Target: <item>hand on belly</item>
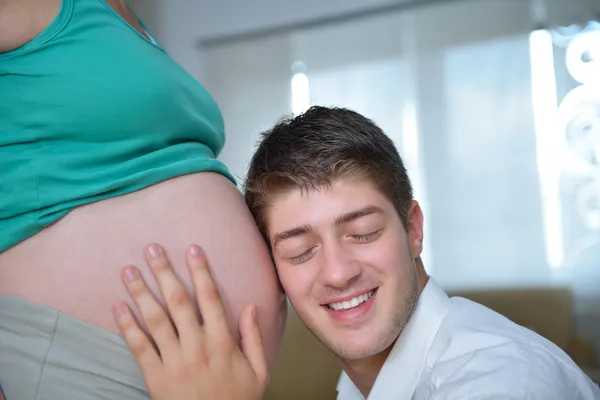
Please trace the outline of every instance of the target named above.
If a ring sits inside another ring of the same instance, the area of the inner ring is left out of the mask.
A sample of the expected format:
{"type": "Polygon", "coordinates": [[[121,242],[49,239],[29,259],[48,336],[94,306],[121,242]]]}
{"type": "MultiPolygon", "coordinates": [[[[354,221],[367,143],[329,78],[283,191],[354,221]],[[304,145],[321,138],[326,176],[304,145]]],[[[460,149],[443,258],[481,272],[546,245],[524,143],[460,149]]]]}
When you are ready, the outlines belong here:
{"type": "Polygon", "coordinates": [[[242,313],[239,326],[242,339],[242,351],[236,344],[229,330],[219,292],[202,251],[198,246],[192,246],[188,249],[186,260],[198,305],[204,320],[202,327],[197,318],[191,298],[173,270],[160,246],[152,245],[147,250],[147,261],[165,299],[167,312],[156,301],[135,267],[128,267],[123,270],[123,280],[140,312],[141,319],[149,329],[150,335],[157,347],[157,351],[148,337],[140,328],[128,306],[122,302],[115,303],[115,318],[124,337],[142,370],[148,388],[153,400],[180,400],[217,398],[254,400],[262,399],[268,379],[268,369],[256,318],[258,311],[255,304],[247,305],[242,313]]]}

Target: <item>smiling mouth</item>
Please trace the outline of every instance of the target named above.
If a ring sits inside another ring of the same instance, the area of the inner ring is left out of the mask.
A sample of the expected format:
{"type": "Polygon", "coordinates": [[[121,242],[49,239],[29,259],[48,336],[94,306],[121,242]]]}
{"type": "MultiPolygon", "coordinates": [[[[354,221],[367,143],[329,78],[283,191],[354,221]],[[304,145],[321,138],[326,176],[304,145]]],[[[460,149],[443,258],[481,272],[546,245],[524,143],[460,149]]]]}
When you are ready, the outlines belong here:
{"type": "Polygon", "coordinates": [[[338,311],[346,310],[354,308],[367,301],[376,293],[377,289],[372,289],[374,290],[369,291],[347,301],[337,302],[331,303],[325,305],[328,309],[338,311]]]}

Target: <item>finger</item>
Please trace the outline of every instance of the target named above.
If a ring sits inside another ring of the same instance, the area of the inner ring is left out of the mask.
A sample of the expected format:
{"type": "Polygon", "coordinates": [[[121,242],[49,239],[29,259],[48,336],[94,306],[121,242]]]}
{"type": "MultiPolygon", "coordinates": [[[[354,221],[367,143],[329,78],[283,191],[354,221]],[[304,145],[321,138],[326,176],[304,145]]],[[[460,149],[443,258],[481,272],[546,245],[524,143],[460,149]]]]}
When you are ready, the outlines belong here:
{"type": "Polygon", "coordinates": [[[116,304],[113,308],[113,312],[119,329],[138,364],[147,382],[148,381],[162,372],[162,365],[160,357],[146,334],[142,331],[129,308],[126,304],[121,302],[116,304]]]}
{"type": "Polygon", "coordinates": [[[213,279],[203,251],[199,246],[193,245],[188,249],[187,256],[187,262],[189,267],[198,304],[204,323],[204,330],[214,338],[231,339],[231,334],[228,327],[224,309],[219,291],[213,279]]]}
{"type": "Polygon", "coordinates": [[[266,386],[268,378],[268,370],[265,353],[259,328],[257,322],[257,310],[256,305],[250,305],[245,307],[241,314],[239,326],[240,330],[242,351],[248,360],[254,371],[258,381],[262,387],[266,386]]]}
{"type": "Polygon", "coordinates": [[[176,275],[163,249],[158,244],[151,244],[146,251],[146,257],[149,265],[159,286],[169,312],[178,332],[181,346],[188,349],[199,340],[201,332],[200,324],[194,308],[191,297],[184,286],[176,275]]]}
{"type": "Polygon", "coordinates": [[[140,272],[134,267],[130,266],[123,269],[122,277],[131,296],[140,312],[142,321],[147,326],[151,336],[158,348],[163,362],[171,361],[180,357],[180,349],[179,342],[171,322],[169,318],[161,306],[156,300],[141,277],[140,272]]]}

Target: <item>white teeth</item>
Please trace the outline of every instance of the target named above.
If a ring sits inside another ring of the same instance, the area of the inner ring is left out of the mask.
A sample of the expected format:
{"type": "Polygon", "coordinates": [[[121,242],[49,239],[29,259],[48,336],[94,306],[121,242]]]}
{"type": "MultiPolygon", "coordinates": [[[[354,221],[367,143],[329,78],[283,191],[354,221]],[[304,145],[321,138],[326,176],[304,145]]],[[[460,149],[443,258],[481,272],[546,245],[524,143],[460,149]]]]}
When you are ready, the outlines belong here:
{"type": "Polygon", "coordinates": [[[346,310],[357,306],[363,303],[373,296],[376,290],[372,290],[368,292],[358,296],[348,301],[338,302],[328,304],[328,308],[335,310],[346,310]]]}

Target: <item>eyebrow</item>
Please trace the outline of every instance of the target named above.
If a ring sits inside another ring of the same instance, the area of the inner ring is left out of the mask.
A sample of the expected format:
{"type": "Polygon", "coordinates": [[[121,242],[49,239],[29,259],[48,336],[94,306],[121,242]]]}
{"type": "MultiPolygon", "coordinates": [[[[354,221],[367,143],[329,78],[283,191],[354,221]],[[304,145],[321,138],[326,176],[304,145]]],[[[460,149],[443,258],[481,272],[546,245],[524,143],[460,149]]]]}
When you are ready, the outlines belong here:
{"type": "MultiPolygon", "coordinates": [[[[367,206],[367,207],[344,214],[336,218],[333,225],[338,226],[343,225],[368,215],[375,214],[384,214],[384,210],[382,208],[375,206],[367,206]]],[[[288,239],[308,234],[314,231],[310,225],[303,225],[275,234],[273,238],[273,247],[275,247],[278,242],[288,239]]]]}
{"type": "Polygon", "coordinates": [[[343,225],[350,222],[368,215],[375,214],[384,214],[384,210],[379,207],[371,205],[361,209],[354,211],[348,213],[340,216],[335,220],[334,225],[339,226],[343,225]]]}
{"type": "Polygon", "coordinates": [[[273,247],[275,247],[278,242],[295,237],[308,234],[308,233],[312,232],[312,228],[308,225],[296,227],[289,230],[283,231],[274,235],[273,240],[273,247]]]}

